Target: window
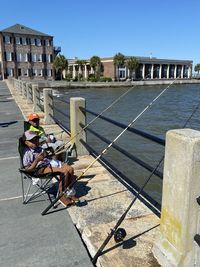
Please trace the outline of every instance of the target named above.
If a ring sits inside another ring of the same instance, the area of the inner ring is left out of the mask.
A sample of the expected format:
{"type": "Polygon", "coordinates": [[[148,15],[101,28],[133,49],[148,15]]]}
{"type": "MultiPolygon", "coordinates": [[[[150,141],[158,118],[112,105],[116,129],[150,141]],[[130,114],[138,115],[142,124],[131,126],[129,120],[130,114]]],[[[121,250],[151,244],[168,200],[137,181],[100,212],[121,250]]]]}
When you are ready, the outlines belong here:
{"type": "Polygon", "coordinates": [[[119,68],[119,77],[120,79],[124,79],[125,77],[125,68],[119,68]]]}
{"type": "Polygon", "coordinates": [[[6,71],[7,72],[7,76],[9,76],[13,77],[14,75],[13,76],[14,72],[13,68],[7,68],[6,71]]]}
{"type": "Polygon", "coordinates": [[[17,62],[27,62],[28,61],[28,57],[27,53],[17,53],[17,62]]]}
{"type": "Polygon", "coordinates": [[[42,69],[37,69],[37,76],[43,76],[43,74],[42,69]]]}
{"type": "Polygon", "coordinates": [[[36,45],[35,40],[34,38],[31,38],[31,45],[36,45]]]}
{"type": "Polygon", "coordinates": [[[49,62],[50,64],[51,60],[51,55],[50,54],[46,54],[46,62],[49,62]]]}
{"type": "Polygon", "coordinates": [[[45,46],[50,46],[50,40],[46,39],[45,42],[45,46]]]}
{"type": "Polygon", "coordinates": [[[50,77],[52,76],[52,69],[47,69],[47,76],[50,77]]]}
{"type": "Polygon", "coordinates": [[[22,45],[27,45],[27,41],[26,38],[22,37],[22,45]]]}
{"type": "Polygon", "coordinates": [[[4,37],[5,43],[6,44],[10,44],[11,42],[11,37],[10,36],[6,36],[4,37]]]}
{"type": "Polygon", "coordinates": [[[6,52],[6,61],[12,61],[12,53],[10,52],[6,52]]]}
{"type": "Polygon", "coordinates": [[[40,39],[36,39],[36,44],[37,46],[41,46],[41,40],[40,39]]]}
{"type": "Polygon", "coordinates": [[[15,40],[16,40],[16,44],[21,44],[21,40],[20,37],[16,37],[15,40]]]}
{"type": "Polygon", "coordinates": [[[22,76],[28,76],[28,69],[22,69],[22,76]]]}
{"type": "Polygon", "coordinates": [[[37,76],[37,70],[36,69],[32,69],[32,74],[33,76],[37,76]]]}

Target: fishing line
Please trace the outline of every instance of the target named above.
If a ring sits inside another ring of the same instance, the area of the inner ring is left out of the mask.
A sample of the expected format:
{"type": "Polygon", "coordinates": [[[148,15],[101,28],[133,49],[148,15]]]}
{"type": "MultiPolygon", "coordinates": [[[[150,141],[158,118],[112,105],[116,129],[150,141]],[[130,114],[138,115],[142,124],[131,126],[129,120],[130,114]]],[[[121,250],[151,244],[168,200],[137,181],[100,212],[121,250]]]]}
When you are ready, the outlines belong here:
{"type": "MultiPolygon", "coordinates": [[[[122,94],[116,99],[106,108],[102,111],[94,118],[87,124],[77,133],[68,141],[63,145],[66,146],[68,144],[76,137],[80,134],[88,127],[99,118],[102,114],[108,110],[117,103],[121,99],[132,90],[138,85],[136,84],[128,90],[126,91],[122,94]]],[[[64,152],[65,150],[66,152],[66,148],[62,148],[62,147],[54,151],[55,155],[58,155],[64,152]]],[[[150,74],[149,74],[144,78],[146,79],[150,74]]],[[[155,68],[155,70],[153,72],[157,70],[155,68]]],[[[141,81],[144,79],[140,80],[141,81]]]]}
{"type": "Polygon", "coordinates": [[[43,216],[51,207],[53,205],[72,187],[78,180],[80,180],[83,175],[87,172],[89,168],[93,166],[96,161],[109,150],[112,146],[127,130],[129,128],[148,110],[159,98],[160,96],[164,94],[171,85],[175,82],[177,78],[176,78],[153,99],[138,115],[134,118],[120,134],[104,149],[103,150],[88,166],[69,186],[55,198],[55,199],[42,213],[43,216]]]}

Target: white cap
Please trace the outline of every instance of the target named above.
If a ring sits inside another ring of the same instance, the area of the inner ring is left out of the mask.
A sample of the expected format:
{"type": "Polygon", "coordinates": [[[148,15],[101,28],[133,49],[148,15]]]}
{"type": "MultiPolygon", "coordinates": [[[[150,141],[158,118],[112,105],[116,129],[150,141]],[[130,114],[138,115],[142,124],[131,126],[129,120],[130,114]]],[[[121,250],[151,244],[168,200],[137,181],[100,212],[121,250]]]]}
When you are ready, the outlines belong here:
{"type": "Polygon", "coordinates": [[[39,137],[38,138],[40,137],[34,132],[27,131],[24,133],[27,141],[31,140],[35,137],[39,137]]]}

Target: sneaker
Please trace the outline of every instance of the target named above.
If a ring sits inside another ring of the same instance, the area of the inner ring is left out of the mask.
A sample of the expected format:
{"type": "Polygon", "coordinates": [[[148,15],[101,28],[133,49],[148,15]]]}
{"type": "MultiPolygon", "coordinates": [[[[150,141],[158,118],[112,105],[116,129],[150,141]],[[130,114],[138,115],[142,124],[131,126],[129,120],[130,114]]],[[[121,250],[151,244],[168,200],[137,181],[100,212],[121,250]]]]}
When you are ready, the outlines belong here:
{"type": "Polygon", "coordinates": [[[74,188],[70,188],[72,189],[67,190],[66,195],[67,196],[72,197],[70,196],[75,196],[76,192],[74,188]]]}
{"type": "Polygon", "coordinates": [[[66,207],[74,204],[75,203],[74,200],[71,199],[66,197],[63,195],[59,200],[59,201],[62,205],[66,207]]]}

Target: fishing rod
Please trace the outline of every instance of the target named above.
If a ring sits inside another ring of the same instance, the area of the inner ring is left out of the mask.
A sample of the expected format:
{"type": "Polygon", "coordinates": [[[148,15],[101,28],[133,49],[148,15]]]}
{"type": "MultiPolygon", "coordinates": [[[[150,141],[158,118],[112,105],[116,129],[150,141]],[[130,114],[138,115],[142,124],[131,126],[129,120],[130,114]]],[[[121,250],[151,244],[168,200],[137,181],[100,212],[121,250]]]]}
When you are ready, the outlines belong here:
{"type": "MultiPolygon", "coordinates": [[[[105,112],[111,108],[113,106],[122,98],[137,86],[137,84],[136,84],[128,90],[126,91],[122,94],[116,99],[106,108],[102,111],[94,118],[87,124],[77,133],[68,141],[64,144],[64,149],[63,147],[61,147],[59,148],[54,151],[54,154],[57,155],[61,154],[61,153],[65,152],[66,149],[65,146],[68,144],[76,137],[80,134],[94,122],[105,112]]],[[[151,74],[149,74],[144,78],[146,78],[151,74]]],[[[156,71],[156,70],[157,69],[153,70],[156,71]]]]}
{"type": "Polygon", "coordinates": [[[107,152],[112,146],[127,130],[129,128],[148,110],[157,100],[162,95],[166,92],[169,87],[174,83],[176,79],[174,79],[174,80],[156,96],[141,112],[137,115],[117,137],[96,157],[80,175],[62,192],[60,192],[58,196],[52,202],[42,213],[43,216],[63,195],[79,180],[80,180],[83,175],[87,172],[89,168],[93,166],[95,162],[99,160],[99,158],[107,152]]]}
{"type": "MultiPolygon", "coordinates": [[[[139,197],[145,187],[149,182],[154,173],[155,173],[162,162],[163,162],[164,158],[164,154],[156,166],[147,178],[143,185],[138,192],[125,211],[118,220],[114,227],[112,228],[108,234],[108,235],[100,247],[97,251],[92,260],[92,263],[95,264],[99,256],[101,256],[104,249],[112,237],[114,236],[115,243],[123,241],[126,235],[126,232],[124,228],[119,228],[119,227],[124,220],[129,211],[135,202],[139,197]]],[[[185,128],[187,124],[191,119],[200,106],[200,102],[199,102],[194,109],[192,113],[186,121],[183,126],[183,128],[185,128]]]]}
{"type": "Polygon", "coordinates": [[[98,258],[102,253],[103,250],[113,236],[114,236],[115,242],[118,242],[123,241],[126,235],[126,233],[125,229],[121,228],[119,228],[120,224],[122,223],[125,218],[127,214],[131,208],[142,192],[145,187],[148,183],[155,172],[158,168],[162,162],[164,158],[164,156],[163,156],[157,165],[148,177],[143,185],[137,193],[134,198],[129,205],[125,211],[121,216],[115,225],[110,231],[108,234],[108,235],[92,259],[92,263],[95,264],[98,258]]]}

